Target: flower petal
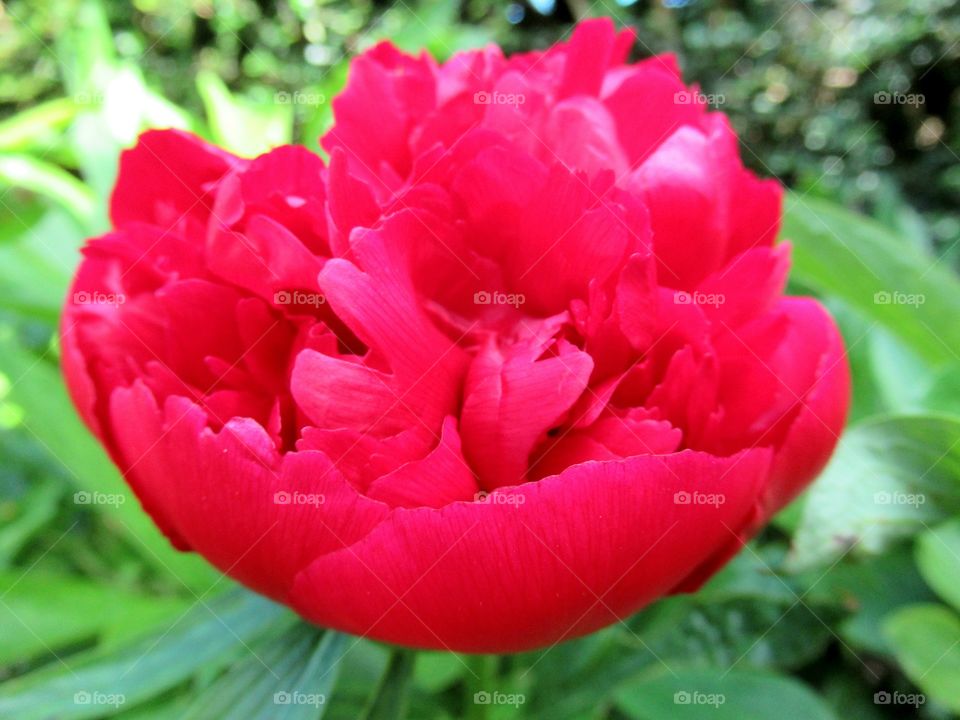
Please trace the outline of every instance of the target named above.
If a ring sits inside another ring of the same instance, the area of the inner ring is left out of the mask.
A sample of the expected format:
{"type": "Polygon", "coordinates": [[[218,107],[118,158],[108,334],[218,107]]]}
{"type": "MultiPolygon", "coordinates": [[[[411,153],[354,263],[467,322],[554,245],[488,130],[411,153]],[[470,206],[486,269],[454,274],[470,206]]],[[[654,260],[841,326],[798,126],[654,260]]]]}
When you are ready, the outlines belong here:
{"type": "Polygon", "coordinates": [[[136,146],[121,155],[118,178],[110,202],[110,215],[115,227],[138,221],[152,223],[165,227],[172,227],[189,217],[204,222],[213,208],[213,195],[218,181],[230,171],[245,166],[245,161],[203,141],[190,133],[177,130],[150,130],[141,135],[136,146]]]}
{"type": "Polygon", "coordinates": [[[440,509],[399,510],[360,541],[317,559],[297,576],[291,597],[295,608],[312,621],[355,634],[418,647],[451,648],[469,652],[522,651],[582,635],[624,617],[666,592],[729,536],[727,526],[735,526],[751,511],[767,471],[770,453],[758,450],[727,459],[692,452],[579,465],[557,476],[490,495],[485,502],[455,503],[440,509]],[[712,502],[693,502],[694,490],[698,496],[712,502]]]}

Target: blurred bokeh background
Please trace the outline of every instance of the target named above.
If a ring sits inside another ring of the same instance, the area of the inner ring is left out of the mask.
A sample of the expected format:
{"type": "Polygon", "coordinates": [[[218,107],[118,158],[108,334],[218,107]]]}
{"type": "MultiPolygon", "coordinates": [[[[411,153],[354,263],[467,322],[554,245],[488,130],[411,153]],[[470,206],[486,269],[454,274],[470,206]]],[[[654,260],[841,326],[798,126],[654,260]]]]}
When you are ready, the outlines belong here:
{"type": "Polygon", "coordinates": [[[243,694],[265,686],[259,657],[329,648],[274,606],[236,590],[199,560],[170,550],[75,417],[59,378],[55,327],[81,242],[107,228],[105,208],[119,153],[146,127],[182,126],[248,156],[288,141],[316,148],[352,56],[382,39],[441,57],[493,41],[512,51],[543,47],[566,36],[577,18],[604,14],[638,29],[637,57],[675,51],[686,74],[737,127],[746,164],[790,187],[784,235],[795,244],[791,291],[820,295],[841,321],[855,375],[855,407],[839,454],[815,486],[698,595],[661,601],[624,625],[548,651],[502,659],[420,654],[412,671],[372,642],[352,643],[325,703],[284,717],[359,717],[383,689],[402,687],[410,717],[703,718],[948,718],[960,713],[960,244],[960,6],[948,0],[810,2],[671,0],[418,1],[75,0],[0,0],[0,717],[228,717],[255,717],[243,694]],[[480,706],[470,700],[480,688],[521,696],[523,703],[480,706]]]}
{"type": "MultiPolygon", "coordinates": [[[[609,14],[639,30],[638,55],[677,52],[687,77],[700,83],[705,93],[723,97],[722,106],[751,150],[745,159],[760,171],[776,175],[790,186],[840,200],[893,224],[904,224],[922,241],[948,248],[960,237],[957,88],[960,83],[960,9],[951,0],[846,0],[842,2],[707,2],[700,0],[637,2],[543,0],[509,3],[492,0],[367,2],[216,0],[136,0],[131,3],[104,3],[111,30],[105,37],[85,38],[91,50],[134,65],[157,94],[193,113],[202,113],[203,99],[195,81],[199,73],[210,73],[253,102],[269,102],[277,91],[329,97],[342,83],[350,55],[386,37],[412,52],[425,47],[437,57],[492,41],[511,51],[542,47],[560,38],[578,15],[609,14]]],[[[80,0],[9,1],[0,22],[0,116],[75,90],[82,71],[72,33],[83,20],[80,0]]],[[[324,102],[296,107],[296,139],[312,145],[328,116],[324,102]]]]}

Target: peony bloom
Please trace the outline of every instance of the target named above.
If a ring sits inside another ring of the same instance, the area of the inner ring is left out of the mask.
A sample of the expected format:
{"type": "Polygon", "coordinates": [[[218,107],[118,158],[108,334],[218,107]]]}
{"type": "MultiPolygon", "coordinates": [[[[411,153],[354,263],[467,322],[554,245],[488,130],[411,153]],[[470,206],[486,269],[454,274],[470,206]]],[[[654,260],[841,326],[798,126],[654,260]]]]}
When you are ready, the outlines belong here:
{"type": "Polygon", "coordinates": [[[174,546],[200,553],[223,572],[325,626],[400,644],[465,651],[515,651],[544,646],[606,626],[663,595],[695,589],[820,471],[836,443],[848,404],[849,376],[839,332],[814,300],[782,296],[789,263],[787,245],[774,246],[781,212],[781,187],[744,169],[729,122],[707,110],[669,55],[627,64],[634,35],[603,20],[579,24],[569,41],[542,52],[506,57],[495,47],[458,54],[443,64],[381,44],[354,60],[346,89],[334,102],[335,127],[322,139],[330,162],[300,147],[281,147],[252,160],[238,158],[179,131],[152,131],[123,156],[111,205],[112,231],[87,243],[61,325],[64,369],[74,403],[174,546]]]}

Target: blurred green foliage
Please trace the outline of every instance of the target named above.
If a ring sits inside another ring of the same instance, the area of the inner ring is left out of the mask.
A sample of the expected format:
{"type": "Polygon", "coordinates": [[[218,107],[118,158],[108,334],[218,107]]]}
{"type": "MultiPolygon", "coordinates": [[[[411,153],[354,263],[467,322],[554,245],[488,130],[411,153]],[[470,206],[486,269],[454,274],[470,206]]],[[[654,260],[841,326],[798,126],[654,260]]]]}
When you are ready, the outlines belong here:
{"type": "MultiPolygon", "coordinates": [[[[676,51],[688,79],[699,83],[732,118],[745,146],[745,160],[761,173],[776,176],[797,190],[835,199],[903,230],[914,242],[946,250],[952,263],[960,257],[960,61],[960,6],[948,0],[846,0],[840,3],[812,2],[671,0],[652,2],[538,0],[531,3],[484,0],[401,2],[294,0],[279,3],[244,0],[139,0],[106,4],[117,57],[137,63],[158,94],[195,113],[202,107],[192,79],[206,71],[255,102],[269,102],[277,91],[324,95],[342,82],[347,58],[381,38],[391,38],[409,50],[425,47],[441,58],[464,47],[495,41],[512,51],[544,46],[562,36],[573,19],[583,14],[607,14],[639,31],[638,55],[676,51]]],[[[0,22],[0,117],[64,92],[56,54],[70,52],[60,38],[75,21],[82,0],[12,0],[0,22]]],[[[313,144],[327,115],[309,106],[297,106],[302,142],[313,144]]]]}
{"type": "Polygon", "coordinates": [[[587,0],[525,4],[477,0],[398,3],[223,0],[136,0],[131,4],[89,0],[12,1],[0,5],[0,682],[0,717],[249,718],[278,716],[269,694],[294,686],[330,695],[323,705],[284,706],[285,717],[410,717],[569,718],[945,718],[960,714],[960,356],[958,252],[960,9],[942,1],[740,2],[591,3],[587,0]],[[237,588],[198,559],[170,549],[76,417],[59,378],[55,335],[60,306],[83,239],[106,228],[105,208],[119,153],[146,126],[183,126],[248,155],[281,141],[316,146],[352,54],[383,38],[440,56],[493,40],[510,50],[543,47],[566,34],[575,16],[608,14],[639,29],[638,55],[674,50],[685,70],[730,116],[741,134],[747,162],[790,185],[784,233],[795,245],[791,289],[821,297],[840,320],[854,373],[855,394],[849,429],[834,460],[812,489],[696,595],[670,598],[605,631],[549,650],[501,658],[469,658],[443,653],[398,654],[371,642],[305,628],[285,609],[237,588]],[[477,706],[473,693],[492,689],[524,696],[521,706],[477,706]],[[682,701],[692,691],[726,698],[718,707],[682,701]],[[895,292],[925,300],[908,304],[877,301],[895,292]],[[310,102],[277,102],[280,93],[299,94],[310,102]],[[925,699],[918,708],[896,701],[919,694],[925,699]],[[91,492],[113,501],[89,503],[91,492]]]}

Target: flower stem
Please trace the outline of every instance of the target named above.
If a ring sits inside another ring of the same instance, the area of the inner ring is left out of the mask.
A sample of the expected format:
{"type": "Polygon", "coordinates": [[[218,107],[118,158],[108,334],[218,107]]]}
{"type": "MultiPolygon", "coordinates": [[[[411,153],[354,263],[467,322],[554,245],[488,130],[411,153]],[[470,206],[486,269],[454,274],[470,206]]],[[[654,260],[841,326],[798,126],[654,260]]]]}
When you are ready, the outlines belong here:
{"type": "Polygon", "coordinates": [[[468,720],[487,720],[490,698],[497,689],[498,662],[499,658],[495,655],[466,655],[465,660],[468,670],[465,686],[466,692],[464,717],[468,720]]]}

